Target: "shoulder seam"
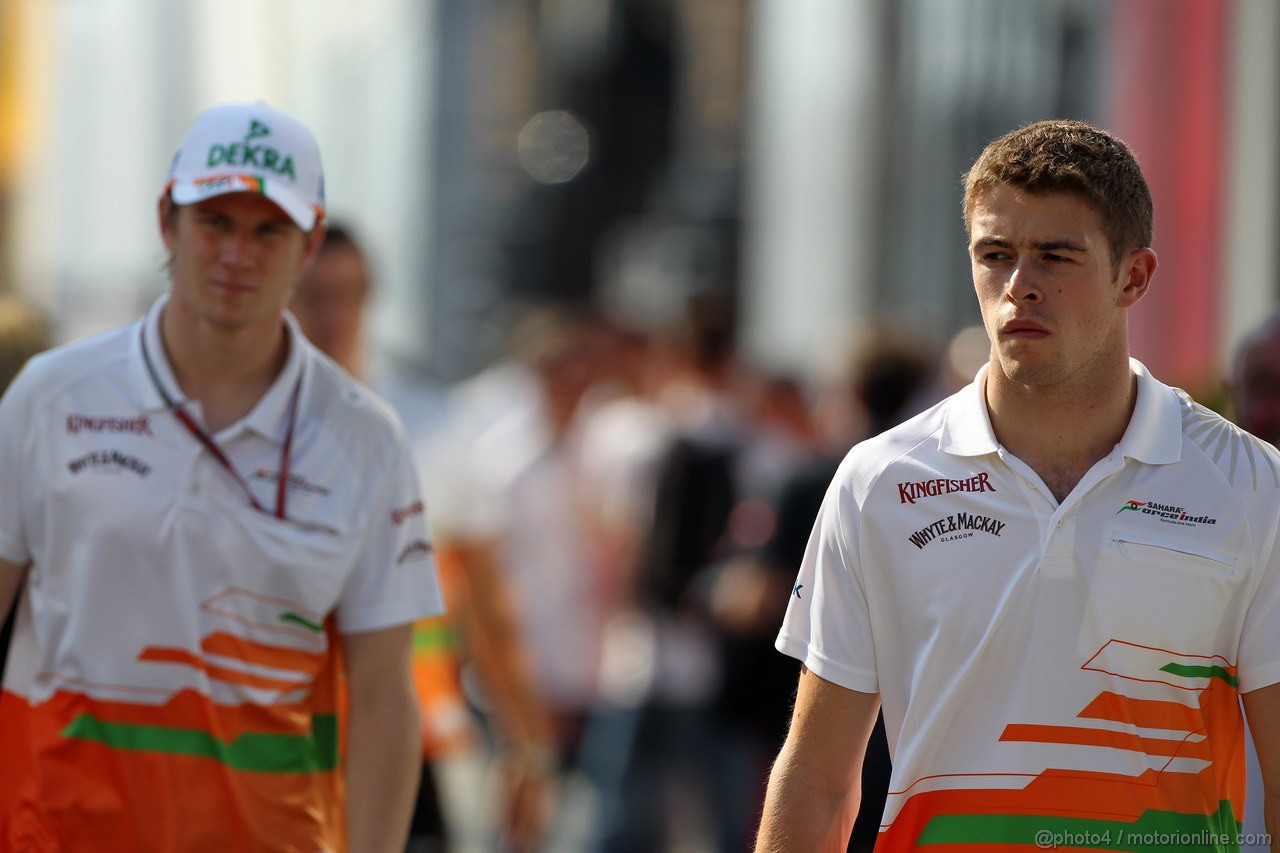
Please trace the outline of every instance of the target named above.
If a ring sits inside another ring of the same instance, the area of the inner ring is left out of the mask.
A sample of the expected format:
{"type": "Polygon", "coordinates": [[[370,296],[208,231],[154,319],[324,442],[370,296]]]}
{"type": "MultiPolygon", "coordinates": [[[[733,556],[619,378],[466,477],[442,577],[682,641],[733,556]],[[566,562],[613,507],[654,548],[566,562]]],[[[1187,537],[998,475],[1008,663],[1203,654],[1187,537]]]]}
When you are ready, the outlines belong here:
{"type": "Polygon", "coordinates": [[[1198,448],[1233,488],[1237,487],[1237,467],[1247,463],[1250,482],[1255,493],[1261,488],[1259,478],[1269,472],[1272,485],[1280,489],[1280,463],[1274,450],[1269,451],[1261,440],[1239,428],[1224,417],[1190,398],[1183,392],[1178,395],[1183,405],[1182,430],[1187,440],[1198,448]],[[1229,455],[1224,464],[1223,457],[1229,455]]]}

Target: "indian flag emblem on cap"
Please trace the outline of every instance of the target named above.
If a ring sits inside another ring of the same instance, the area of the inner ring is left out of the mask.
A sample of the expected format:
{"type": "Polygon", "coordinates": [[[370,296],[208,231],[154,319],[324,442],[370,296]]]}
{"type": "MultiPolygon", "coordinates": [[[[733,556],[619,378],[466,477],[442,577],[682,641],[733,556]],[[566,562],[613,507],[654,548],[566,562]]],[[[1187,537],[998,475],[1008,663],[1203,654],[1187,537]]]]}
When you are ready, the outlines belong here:
{"type": "Polygon", "coordinates": [[[214,195],[226,192],[241,191],[255,192],[260,194],[264,193],[264,181],[260,177],[244,174],[226,174],[194,179],[193,186],[199,196],[214,195]]]}

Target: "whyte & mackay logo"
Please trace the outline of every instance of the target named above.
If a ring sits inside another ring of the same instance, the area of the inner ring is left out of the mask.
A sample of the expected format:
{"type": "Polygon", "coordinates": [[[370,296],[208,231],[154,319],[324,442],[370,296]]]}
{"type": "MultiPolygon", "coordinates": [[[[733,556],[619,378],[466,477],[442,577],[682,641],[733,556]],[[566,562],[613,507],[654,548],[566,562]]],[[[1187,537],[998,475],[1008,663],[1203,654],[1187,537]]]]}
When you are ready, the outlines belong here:
{"type": "Polygon", "coordinates": [[[1185,507],[1149,501],[1128,500],[1116,513],[1117,515],[1126,511],[1138,512],[1144,515],[1154,516],[1164,523],[1178,524],[1184,526],[1198,526],[1204,524],[1211,525],[1217,523],[1217,519],[1206,515],[1197,516],[1189,514],[1185,507]]]}
{"type": "Polygon", "coordinates": [[[67,467],[71,474],[77,475],[86,470],[102,470],[113,472],[128,471],[140,477],[147,477],[151,470],[150,464],[132,455],[113,450],[92,452],[68,462],[67,467]]]}
{"type": "Polygon", "coordinates": [[[129,418],[114,416],[97,416],[77,414],[68,414],[65,419],[66,431],[73,435],[81,432],[98,433],[130,434],[153,437],[148,416],[140,416],[129,418]]]}
{"type": "Polygon", "coordinates": [[[401,551],[397,557],[396,562],[397,566],[413,560],[424,559],[433,552],[432,546],[424,540],[418,539],[407,544],[401,551]]]}
{"type": "Polygon", "coordinates": [[[972,538],[976,531],[999,537],[1006,523],[987,516],[962,512],[958,512],[938,520],[910,535],[908,540],[919,549],[925,548],[928,544],[936,539],[944,542],[972,538]]]}
{"type": "Polygon", "coordinates": [[[989,473],[983,472],[970,477],[961,479],[938,478],[919,481],[897,483],[900,502],[914,504],[918,499],[956,492],[993,492],[997,491],[989,481],[989,473]]]}

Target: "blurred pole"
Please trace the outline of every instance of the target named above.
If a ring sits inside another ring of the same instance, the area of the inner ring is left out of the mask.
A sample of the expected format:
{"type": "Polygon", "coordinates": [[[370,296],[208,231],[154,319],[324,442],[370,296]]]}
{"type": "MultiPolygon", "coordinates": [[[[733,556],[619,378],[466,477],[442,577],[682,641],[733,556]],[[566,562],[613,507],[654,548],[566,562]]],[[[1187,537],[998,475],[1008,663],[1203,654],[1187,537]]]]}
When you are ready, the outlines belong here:
{"type": "Polygon", "coordinates": [[[60,339],[72,338],[130,320],[161,285],[163,257],[156,234],[155,205],[181,128],[195,115],[184,110],[189,83],[188,5],[148,0],[122,0],[116,4],[25,2],[23,81],[33,110],[26,118],[37,137],[29,147],[16,187],[13,241],[19,284],[57,314],[60,339]]]}
{"type": "Polygon", "coordinates": [[[3,41],[0,45],[3,55],[4,114],[2,118],[4,139],[3,170],[4,215],[0,225],[0,256],[5,279],[9,286],[37,300],[47,309],[52,307],[52,299],[36,274],[39,234],[47,218],[36,214],[28,200],[49,196],[48,187],[38,180],[36,172],[42,150],[46,146],[51,100],[50,47],[51,9],[35,0],[3,0],[3,41]]]}
{"type": "Polygon", "coordinates": [[[745,353],[770,366],[800,369],[812,366],[819,345],[850,318],[872,310],[883,230],[884,129],[890,125],[881,101],[891,72],[885,0],[756,0],[752,8],[747,147],[742,328],[745,353]]]}
{"type": "Polygon", "coordinates": [[[1139,159],[1152,191],[1156,219],[1154,245],[1161,262],[1152,288],[1131,318],[1131,350],[1160,376],[1197,394],[1218,386],[1222,366],[1216,363],[1223,273],[1220,260],[1224,239],[1224,189],[1227,121],[1230,3],[1193,0],[1134,0],[1112,6],[1113,97],[1107,125],[1130,144],[1139,159]]]}
{"type": "Polygon", "coordinates": [[[26,94],[22,85],[21,10],[16,0],[0,0],[0,294],[13,288],[12,243],[11,215],[16,180],[23,159],[27,109],[26,94]]]}
{"type": "Polygon", "coordinates": [[[298,6],[299,27],[292,34],[298,45],[296,56],[284,55],[298,70],[295,87],[288,94],[300,117],[309,122],[320,141],[325,168],[328,211],[334,220],[352,227],[374,263],[376,286],[371,315],[377,356],[397,373],[412,371],[426,362],[433,335],[433,312],[431,262],[435,249],[435,137],[433,119],[438,96],[439,1],[407,2],[400,0],[326,0],[330,7],[311,14],[298,6]]]}
{"type": "Polygon", "coordinates": [[[499,237],[515,214],[524,184],[515,162],[519,129],[534,112],[540,79],[536,39],[537,5],[513,0],[438,0],[436,14],[435,103],[430,117],[434,151],[429,167],[434,190],[428,204],[433,238],[422,284],[430,304],[428,363],[434,376],[450,383],[472,374],[502,349],[500,316],[506,295],[506,257],[499,237]]]}
{"type": "Polygon", "coordinates": [[[1230,370],[1235,347],[1244,335],[1280,306],[1280,270],[1277,265],[1277,236],[1280,232],[1280,103],[1275,84],[1280,78],[1280,55],[1274,47],[1280,38],[1280,6],[1270,0],[1237,0],[1232,28],[1230,113],[1228,117],[1226,152],[1228,166],[1225,241],[1222,256],[1222,278],[1213,289],[1221,294],[1222,308],[1219,357],[1225,370],[1230,370]]]}
{"type": "MultiPolygon", "coordinates": [[[[1224,375],[1231,375],[1235,350],[1242,338],[1280,307],[1280,269],[1277,265],[1276,236],[1280,227],[1280,187],[1277,146],[1280,133],[1280,102],[1274,83],[1280,76],[1280,58],[1274,47],[1280,34],[1280,6],[1269,0],[1236,0],[1232,25],[1231,98],[1228,131],[1228,183],[1221,291],[1220,357],[1224,375]]],[[[1246,835],[1261,836],[1266,830],[1260,794],[1263,784],[1256,750],[1246,722],[1246,804],[1242,830],[1246,835]]],[[[1265,853],[1269,845],[1241,844],[1241,853],[1265,853]]]]}

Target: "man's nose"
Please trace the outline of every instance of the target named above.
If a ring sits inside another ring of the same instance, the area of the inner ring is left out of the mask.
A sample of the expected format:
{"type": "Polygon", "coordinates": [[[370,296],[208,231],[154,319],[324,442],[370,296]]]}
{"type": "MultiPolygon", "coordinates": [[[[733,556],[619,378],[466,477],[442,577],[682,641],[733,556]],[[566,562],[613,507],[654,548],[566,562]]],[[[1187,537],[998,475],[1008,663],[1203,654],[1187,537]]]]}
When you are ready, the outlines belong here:
{"type": "Polygon", "coordinates": [[[251,256],[252,248],[252,237],[247,233],[239,231],[231,231],[222,238],[219,248],[220,260],[232,266],[241,266],[247,264],[251,256]]]}
{"type": "Polygon", "coordinates": [[[1043,300],[1043,293],[1029,264],[1024,262],[1019,262],[1013,269],[1006,291],[1006,298],[1016,304],[1023,302],[1037,303],[1043,300]]]}

